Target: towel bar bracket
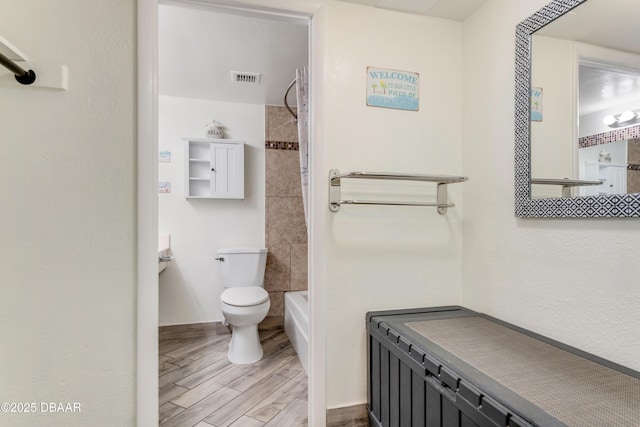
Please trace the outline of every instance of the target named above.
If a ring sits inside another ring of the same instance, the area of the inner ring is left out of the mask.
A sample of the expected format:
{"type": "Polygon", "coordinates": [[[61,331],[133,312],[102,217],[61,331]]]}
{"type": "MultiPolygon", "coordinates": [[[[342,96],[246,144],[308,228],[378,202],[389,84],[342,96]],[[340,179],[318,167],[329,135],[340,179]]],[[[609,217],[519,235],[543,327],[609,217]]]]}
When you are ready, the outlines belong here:
{"type": "Polygon", "coordinates": [[[396,206],[424,206],[437,207],[438,213],[443,215],[447,212],[447,208],[456,206],[448,201],[447,184],[468,181],[467,177],[458,176],[438,175],[401,174],[393,173],[361,172],[352,172],[341,174],[338,169],[331,169],[329,175],[329,209],[333,212],[338,212],[343,204],[389,205],[396,206]],[[413,181],[432,182],[437,183],[436,203],[426,202],[379,201],[367,200],[343,200],[341,197],[341,180],[346,178],[413,181]]]}
{"type": "Polygon", "coordinates": [[[334,212],[338,212],[340,210],[341,192],[340,182],[340,178],[336,178],[340,175],[339,169],[331,169],[329,179],[330,183],[329,188],[329,207],[330,211],[334,212]]]}

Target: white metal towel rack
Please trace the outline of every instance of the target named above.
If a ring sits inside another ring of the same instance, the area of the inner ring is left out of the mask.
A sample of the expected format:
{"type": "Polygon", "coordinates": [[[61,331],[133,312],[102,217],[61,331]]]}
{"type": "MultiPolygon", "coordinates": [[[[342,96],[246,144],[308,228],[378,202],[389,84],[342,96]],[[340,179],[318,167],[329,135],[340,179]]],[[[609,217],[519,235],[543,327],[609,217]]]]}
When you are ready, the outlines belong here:
{"type": "Polygon", "coordinates": [[[446,213],[447,208],[456,206],[452,203],[448,202],[447,184],[465,182],[469,178],[461,176],[437,175],[407,174],[380,172],[350,172],[341,174],[338,169],[331,169],[329,176],[329,209],[333,212],[338,212],[341,205],[346,204],[383,205],[408,206],[418,206],[437,207],[438,213],[442,215],[446,213]],[[380,201],[368,200],[343,200],[341,197],[341,180],[347,178],[356,179],[395,180],[410,181],[433,182],[437,184],[437,202],[380,201]]]}

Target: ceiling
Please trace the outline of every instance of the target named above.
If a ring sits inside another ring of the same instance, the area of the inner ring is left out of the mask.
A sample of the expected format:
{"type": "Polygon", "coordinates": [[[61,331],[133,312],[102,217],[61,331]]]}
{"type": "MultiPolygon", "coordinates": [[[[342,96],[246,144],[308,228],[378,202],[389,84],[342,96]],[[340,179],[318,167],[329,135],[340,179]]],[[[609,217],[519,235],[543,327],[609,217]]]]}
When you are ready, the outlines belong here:
{"type": "Polygon", "coordinates": [[[580,115],[584,115],[617,107],[636,104],[640,109],[640,74],[635,74],[614,70],[610,70],[588,66],[580,66],[579,77],[579,111],[580,115]]]}
{"type": "Polygon", "coordinates": [[[355,3],[380,8],[405,12],[459,21],[463,21],[477,11],[487,0],[340,0],[346,2],[355,3]]]}
{"type": "Polygon", "coordinates": [[[640,15],[640,8],[638,2],[633,0],[589,0],[537,31],[536,34],[568,40],[572,40],[613,49],[640,54],[640,45],[638,41],[640,34],[640,26],[638,22],[640,15]]]}
{"type": "MultiPolygon", "coordinates": [[[[284,94],[289,84],[295,76],[295,69],[308,65],[308,26],[304,20],[285,18],[278,16],[241,13],[232,10],[183,4],[161,4],[159,10],[159,94],[163,95],[241,103],[275,105],[283,105],[284,94]],[[231,80],[231,71],[260,73],[259,84],[235,83],[231,80]]],[[[294,90],[288,99],[290,105],[296,105],[294,90]]]]}

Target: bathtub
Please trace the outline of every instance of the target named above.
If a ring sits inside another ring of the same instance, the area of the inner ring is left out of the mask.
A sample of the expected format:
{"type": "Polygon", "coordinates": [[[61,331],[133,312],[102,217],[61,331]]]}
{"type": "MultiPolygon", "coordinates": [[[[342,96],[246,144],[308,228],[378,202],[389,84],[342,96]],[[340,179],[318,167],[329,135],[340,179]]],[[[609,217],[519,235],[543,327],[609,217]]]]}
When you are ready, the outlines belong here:
{"type": "Polygon", "coordinates": [[[308,376],[309,320],[309,314],[308,291],[296,291],[294,292],[286,292],[284,297],[285,303],[285,307],[284,324],[285,332],[297,354],[305,371],[308,376]]]}

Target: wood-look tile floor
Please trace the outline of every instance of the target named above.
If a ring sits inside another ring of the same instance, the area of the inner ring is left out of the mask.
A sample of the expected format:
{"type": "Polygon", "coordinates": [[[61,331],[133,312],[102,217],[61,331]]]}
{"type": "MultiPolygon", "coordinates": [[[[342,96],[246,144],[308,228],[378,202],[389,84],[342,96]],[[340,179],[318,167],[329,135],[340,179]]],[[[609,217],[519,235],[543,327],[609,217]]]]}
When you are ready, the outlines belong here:
{"type": "Polygon", "coordinates": [[[208,334],[204,336],[177,339],[172,336],[159,341],[159,401],[160,426],[165,427],[260,427],[299,427],[307,425],[307,378],[297,356],[282,329],[259,331],[265,356],[254,364],[238,365],[231,364],[226,357],[231,335],[208,334]]]}

